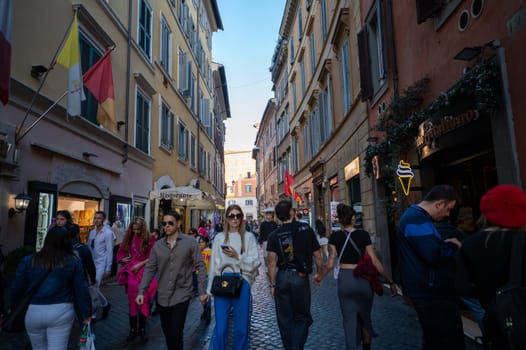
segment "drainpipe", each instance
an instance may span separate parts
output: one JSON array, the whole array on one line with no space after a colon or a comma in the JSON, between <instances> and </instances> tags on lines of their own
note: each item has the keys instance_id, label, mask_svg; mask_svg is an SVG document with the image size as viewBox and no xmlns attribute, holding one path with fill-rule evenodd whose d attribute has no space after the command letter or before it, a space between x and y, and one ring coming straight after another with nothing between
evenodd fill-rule
<instances>
[{"instance_id":1,"label":"drainpipe","mask_svg":"<svg viewBox=\"0 0 526 350\"><path fill-rule=\"evenodd\" d=\"M124 152L123 157L122 164L126 163L128 159L128 151L129 129L129 118L130 84L130 78L131 56L131 42L132 38L131 34L132 18L132 0L129 0L128 28L127 49L126 83L125 104L125 137Z\"/></svg>"},{"instance_id":2,"label":"drainpipe","mask_svg":"<svg viewBox=\"0 0 526 350\"><path fill-rule=\"evenodd\" d=\"M390 36L391 56L393 87L394 96L398 96L398 80L399 82L398 76L396 51L396 47L394 35L393 12L393 0L387 0L387 13Z\"/></svg>"},{"instance_id":3,"label":"drainpipe","mask_svg":"<svg viewBox=\"0 0 526 350\"><path fill-rule=\"evenodd\" d=\"M504 110L506 121L506 129L501 136L507 135L509 150L509 159L508 161L511 166L509 171L509 175L505 176L508 183L512 183L522 188L519 164L513 118L513 114L509 89L509 82L506 63L505 50L503 47L497 47L498 63L500 69L502 98L504 105ZM493 126L494 132L494 138L497 131ZM498 141L498 139L493 141L496 145ZM501 175L499 174L499 180L501 179Z\"/></svg>"}]
</instances>

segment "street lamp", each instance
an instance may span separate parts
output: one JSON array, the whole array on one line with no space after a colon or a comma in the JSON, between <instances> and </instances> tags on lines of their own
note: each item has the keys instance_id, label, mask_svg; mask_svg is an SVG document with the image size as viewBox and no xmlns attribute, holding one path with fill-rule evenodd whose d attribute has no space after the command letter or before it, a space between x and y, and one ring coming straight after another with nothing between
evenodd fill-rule
<instances>
[{"instance_id":1,"label":"street lamp","mask_svg":"<svg viewBox=\"0 0 526 350\"><path fill-rule=\"evenodd\" d=\"M31 198L30 196L24 193L19 193L15 198L15 208L9 208L8 213L8 217L11 218L16 214L18 213L22 213L26 210L29 205Z\"/></svg>"}]
</instances>

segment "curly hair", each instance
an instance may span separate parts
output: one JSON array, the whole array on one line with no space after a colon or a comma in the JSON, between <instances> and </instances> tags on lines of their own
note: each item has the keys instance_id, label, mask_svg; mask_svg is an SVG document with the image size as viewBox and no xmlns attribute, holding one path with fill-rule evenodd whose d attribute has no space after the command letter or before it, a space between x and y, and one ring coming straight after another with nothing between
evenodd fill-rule
<instances>
[{"instance_id":1,"label":"curly hair","mask_svg":"<svg viewBox=\"0 0 526 350\"><path fill-rule=\"evenodd\" d=\"M126 231L125 235L121 244L123 246L123 250L128 251L132 241L134 234L133 230L134 226L138 226L140 230L141 244L141 250L143 254L147 254L149 248L150 242L151 237L148 229L146 221L141 217L133 217Z\"/></svg>"}]
</instances>

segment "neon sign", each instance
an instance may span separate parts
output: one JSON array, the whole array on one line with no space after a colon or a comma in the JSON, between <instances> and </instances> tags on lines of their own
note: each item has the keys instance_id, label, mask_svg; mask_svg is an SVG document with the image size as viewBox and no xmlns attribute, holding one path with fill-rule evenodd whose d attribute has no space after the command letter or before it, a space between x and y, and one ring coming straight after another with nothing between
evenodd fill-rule
<instances>
[{"instance_id":1,"label":"neon sign","mask_svg":"<svg viewBox=\"0 0 526 350\"><path fill-rule=\"evenodd\" d=\"M414 174L411 168L410 163L407 163L402 160L400 160L396 173L399 181L400 181L405 196L408 196L409 194L411 183L414 176Z\"/></svg>"}]
</instances>

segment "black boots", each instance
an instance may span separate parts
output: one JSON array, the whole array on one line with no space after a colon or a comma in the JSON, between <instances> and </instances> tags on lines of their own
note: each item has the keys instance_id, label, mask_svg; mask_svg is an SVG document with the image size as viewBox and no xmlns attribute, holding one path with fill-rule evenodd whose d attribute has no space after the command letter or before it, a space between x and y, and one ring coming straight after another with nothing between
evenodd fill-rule
<instances>
[{"instance_id":1,"label":"black boots","mask_svg":"<svg viewBox=\"0 0 526 350\"><path fill-rule=\"evenodd\" d=\"M133 341L136 338L137 334L137 323L138 317L136 316L130 316L129 319L130 327L130 331L129 335L126 339L127 342L129 343Z\"/></svg>"},{"instance_id":2,"label":"black boots","mask_svg":"<svg viewBox=\"0 0 526 350\"><path fill-rule=\"evenodd\" d=\"M148 340L148 338L146 334L146 326L147 318L139 312L138 316L139 324L138 334L142 343L146 343Z\"/></svg>"},{"instance_id":3,"label":"black boots","mask_svg":"<svg viewBox=\"0 0 526 350\"><path fill-rule=\"evenodd\" d=\"M103 320L107 318L110 310L111 309L111 305L108 301L107 305L102 308L102 313L101 320Z\"/></svg>"}]
</instances>

